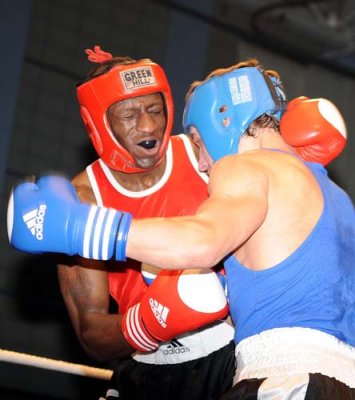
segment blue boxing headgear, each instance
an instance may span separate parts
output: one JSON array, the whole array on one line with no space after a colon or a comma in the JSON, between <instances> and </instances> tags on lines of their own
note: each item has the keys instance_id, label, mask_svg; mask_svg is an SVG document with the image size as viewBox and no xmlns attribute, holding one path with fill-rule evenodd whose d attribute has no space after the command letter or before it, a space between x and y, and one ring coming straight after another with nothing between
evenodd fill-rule
<instances>
[{"instance_id":1,"label":"blue boxing headgear","mask_svg":"<svg viewBox=\"0 0 355 400\"><path fill-rule=\"evenodd\" d=\"M266 113L280 119L286 105L286 98L279 79L265 74L259 69L255 67L245 67L228 72L222 75L213 76L195 88L192 92L185 106L183 118L184 131L188 133L189 127L193 126L197 129L206 148L214 162L226 155L237 153L241 136L255 119Z\"/></svg>"}]
</instances>

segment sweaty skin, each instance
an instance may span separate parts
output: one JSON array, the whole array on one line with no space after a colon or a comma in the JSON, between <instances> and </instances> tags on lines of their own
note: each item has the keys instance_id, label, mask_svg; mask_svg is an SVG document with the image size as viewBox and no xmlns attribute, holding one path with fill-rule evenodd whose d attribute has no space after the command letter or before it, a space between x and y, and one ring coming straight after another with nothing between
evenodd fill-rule
<instances>
[{"instance_id":1,"label":"sweaty skin","mask_svg":"<svg viewBox=\"0 0 355 400\"><path fill-rule=\"evenodd\" d=\"M118 102L109 107L107 114L110 121L112 130L115 134L116 138L120 143L133 157L139 167L148 169L154 167L158 160L160 148L166 123L163 98L158 92L150 95L136 97Z\"/></svg>"},{"instance_id":2,"label":"sweaty skin","mask_svg":"<svg viewBox=\"0 0 355 400\"><path fill-rule=\"evenodd\" d=\"M206 159L206 151L196 130L191 132L200 150L200 165L210 172L209 189L210 196L200 207L194 216L138 220L133 220L128 237L127 248L127 256L155 265L161 265L164 259L165 268L171 269L200 267L207 268L217 264L226 255L233 253L241 263L253 270L267 269L288 257L306 238L320 217L323 206L323 200L320 189L312 175L302 161L293 155L293 149L285 143L279 133L269 128L259 128L256 137L242 137L238 154L225 157L212 166L211 159ZM168 250L174 247L174 253Z\"/></svg>"}]
</instances>

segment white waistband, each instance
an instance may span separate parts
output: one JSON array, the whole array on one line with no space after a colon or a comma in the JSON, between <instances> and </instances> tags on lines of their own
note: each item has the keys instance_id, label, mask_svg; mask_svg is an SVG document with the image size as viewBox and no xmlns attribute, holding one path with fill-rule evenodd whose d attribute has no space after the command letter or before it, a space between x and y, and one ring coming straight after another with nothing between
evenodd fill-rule
<instances>
[{"instance_id":1,"label":"white waistband","mask_svg":"<svg viewBox=\"0 0 355 400\"><path fill-rule=\"evenodd\" d=\"M225 346L234 338L234 329L228 322L222 322L208 328L191 333L179 336L178 338L169 342L162 343L158 349L152 353L140 353L138 352L132 355L133 359L139 362L150 364L157 364L161 365L168 364L177 364L197 359L204 357Z\"/></svg>"},{"instance_id":2,"label":"white waistband","mask_svg":"<svg viewBox=\"0 0 355 400\"><path fill-rule=\"evenodd\" d=\"M306 373L319 373L336 379L355 389L355 348L324 332L308 328L278 328L266 331L243 340L236 347L237 370L234 381L236 383L244 379L257 378Z\"/></svg>"}]
</instances>

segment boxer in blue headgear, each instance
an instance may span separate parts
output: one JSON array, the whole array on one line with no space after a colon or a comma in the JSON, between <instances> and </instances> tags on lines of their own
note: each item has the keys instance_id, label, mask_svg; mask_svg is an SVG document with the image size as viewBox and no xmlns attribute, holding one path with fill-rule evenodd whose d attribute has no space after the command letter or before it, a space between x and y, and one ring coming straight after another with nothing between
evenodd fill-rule
<instances>
[{"instance_id":1,"label":"boxer in blue headgear","mask_svg":"<svg viewBox=\"0 0 355 400\"><path fill-rule=\"evenodd\" d=\"M286 98L278 74L274 71L263 71L255 59L235 65L231 68L217 70L210 74L205 81L193 83L188 94L183 119L183 126L187 133L192 125L198 130L205 145L214 162L226 155L237 153L241 137L253 121L264 114L272 116L279 120L285 108Z\"/></svg>"}]
</instances>

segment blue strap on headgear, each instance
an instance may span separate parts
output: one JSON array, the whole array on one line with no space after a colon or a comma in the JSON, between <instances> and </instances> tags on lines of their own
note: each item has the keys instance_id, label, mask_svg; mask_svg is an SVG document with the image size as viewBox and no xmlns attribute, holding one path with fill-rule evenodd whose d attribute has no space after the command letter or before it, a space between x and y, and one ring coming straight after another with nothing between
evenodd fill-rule
<instances>
[{"instance_id":1,"label":"blue strap on headgear","mask_svg":"<svg viewBox=\"0 0 355 400\"><path fill-rule=\"evenodd\" d=\"M214 162L226 155L237 153L241 137L252 121L265 113L280 119L286 105L286 98L278 78L266 75L256 67L246 67L231 71L222 75L214 76L194 89L185 106L183 118L183 127L187 134L190 126L194 126L198 131L205 146Z\"/></svg>"}]
</instances>

